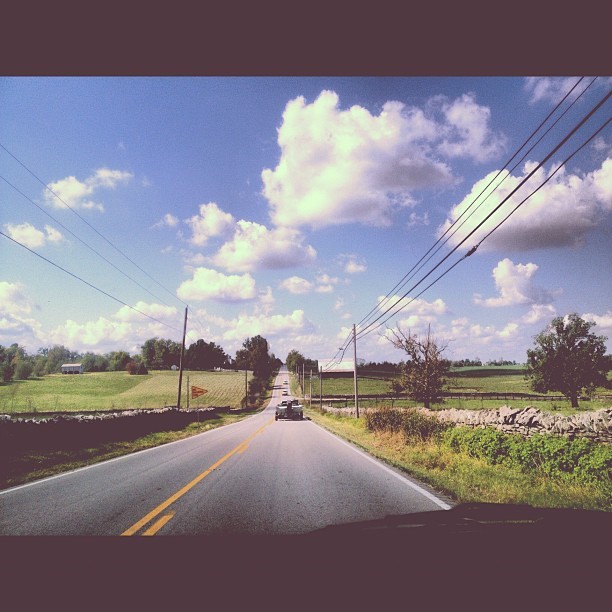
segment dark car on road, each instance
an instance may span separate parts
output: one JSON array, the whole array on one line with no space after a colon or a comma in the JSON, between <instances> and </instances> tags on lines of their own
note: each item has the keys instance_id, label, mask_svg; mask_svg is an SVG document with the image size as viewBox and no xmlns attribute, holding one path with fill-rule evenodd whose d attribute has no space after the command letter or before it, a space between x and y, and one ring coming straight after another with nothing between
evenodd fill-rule
<instances>
[{"instance_id":1,"label":"dark car on road","mask_svg":"<svg viewBox=\"0 0 612 612\"><path fill-rule=\"evenodd\" d=\"M284 400L279 404L277 405L275 415L275 420L284 419L303 420L303 406L296 400Z\"/></svg>"}]
</instances>

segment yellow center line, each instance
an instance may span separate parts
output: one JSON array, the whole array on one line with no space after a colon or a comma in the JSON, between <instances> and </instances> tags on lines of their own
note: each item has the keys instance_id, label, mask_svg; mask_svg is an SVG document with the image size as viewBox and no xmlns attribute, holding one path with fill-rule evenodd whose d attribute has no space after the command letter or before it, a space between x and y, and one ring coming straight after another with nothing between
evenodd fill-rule
<instances>
[{"instance_id":1,"label":"yellow center line","mask_svg":"<svg viewBox=\"0 0 612 612\"><path fill-rule=\"evenodd\" d=\"M154 523L150 528L143 532L143 536L150 536L155 535L175 514L174 510L163 516Z\"/></svg>"},{"instance_id":2,"label":"yellow center line","mask_svg":"<svg viewBox=\"0 0 612 612\"><path fill-rule=\"evenodd\" d=\"M264 430L267 426L273 422L273 418L264 424L264 425L207 469L178 491L121 534L123 536L129 536L133 535L143 527L189 491L215 469L237 452L244 452L249 441Z\"/></svg>"}]
</instances>

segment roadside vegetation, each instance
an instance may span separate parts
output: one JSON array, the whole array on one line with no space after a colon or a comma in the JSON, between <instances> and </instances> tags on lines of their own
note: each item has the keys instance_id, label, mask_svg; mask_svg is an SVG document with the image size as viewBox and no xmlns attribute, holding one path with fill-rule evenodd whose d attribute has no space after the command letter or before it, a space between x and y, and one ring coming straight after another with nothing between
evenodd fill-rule
<instances>
[{"instance_id":1,"label":"roadside vegetation","mask_svg":"<svg viewBox=\"0 0 612 612\"><path fill-rule=\"evenodd\" d=\"M513 503L544 507L565 507L612 511L612 487L610 472L612 468L612 451L608 445L591 443L585 440L570 441L554 436L538 436L531 440L490 430L445 426L435 420L415 413L404 419L390 410L384 415L355 418L321 413L313 408L305 411L313 421L370 453L426 483L459 503L466 502Z\"/></svg>"}]
</instances>

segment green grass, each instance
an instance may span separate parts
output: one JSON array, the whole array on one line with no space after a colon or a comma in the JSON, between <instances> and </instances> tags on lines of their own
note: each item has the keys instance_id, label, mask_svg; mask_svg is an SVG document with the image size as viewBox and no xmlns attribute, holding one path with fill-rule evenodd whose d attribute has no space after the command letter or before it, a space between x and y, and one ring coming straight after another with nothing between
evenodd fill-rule
<instances>
[{"instance_id":1,"label":"green grass","mask_svg":"<svg viewBox=\"0 0 612 612\"><path fill-rule=\"evenodd\" d=\"M0 413L46 412L158 408L168 405L176 405L179 373L172 371L152 371L144 376L130 375L126 372L87 373L82 375L68 375L56 374L23 381L15 381L0 385ZM225 371L221 372L190 372L183 372L183 393L180 405L187 406L187 383L206 389L208 393L189 401L191 407L222 406L239 407L245 393L245 379L244 372Z\"/></svg>"},{"instance_id":2,"label":"green grass","mask_svg":"<svg viewBox=\"0 0 612 612\"><path fill-rule=\"evenodd\" d=\"M320 413L316 410L306 409L306 415L327 429L356 444L371 454L415 477L459 503L478 502L527 504L539 507L565 507L612 511L612 500L609 488L560 481L536 473L527 473L502 465L491 465L484 461L451 450L433 442L406 444L401 434L375 433L368 431L365 426L365 420Z\"/></svg>"},{"instance_id":3,"label":"green grass","mask_svg":"<svg viewBox=\"0 0 612 612\"><path fill-rule=\"evenodd\" d=\"M444 390L448 392L469 393L533 393L528 380L524 376L524 366L489 366L457 368L447 380ZM494 410L505 404L510 405L515 408L523 408L529 405L536 405L539 409L547 411L557 411L563 414L571 414L585 410L595 410L612 406L612 399L579 400L579 410L572 409L570 400L500 399L487 399L449 398L442 402L432 405L431 409L444 409L449 408ZM354 395L354 382L352 378L323 378L323 395ZM358 392L364 395L377 394L382 395L390 393L390 381L381 379L358 378ZM422 404L406 398L392 401L395 406L417 406ZM313 379L313 403L317 402L319 394L319 379ZM380 403L380 400L361 400L360 405L372 407ZM611 394L611 390L601 387L596 390L596 394ZM542 395L559 396L555 391ZM306 379L306 392L311 387Z\"/></svg>"}]
</instances>

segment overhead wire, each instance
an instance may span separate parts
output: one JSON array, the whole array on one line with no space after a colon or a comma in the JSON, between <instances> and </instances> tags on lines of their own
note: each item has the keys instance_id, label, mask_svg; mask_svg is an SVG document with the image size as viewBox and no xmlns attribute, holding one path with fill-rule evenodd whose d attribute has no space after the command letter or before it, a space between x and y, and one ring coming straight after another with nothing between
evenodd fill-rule
<instances>
[{"instance_id":1,"label":"overhead wire","mask_svg":"<svg viewBox=\"0 0 612 612\"><path fill-rule=\"evenodd\" d=\"M546 156L490 213L437 264L417 283L403 295L399 299L395 304L382 313L365 327L360 330L356 337L361 337L367 334L374 325L376 323L399 304L401 306L388 317L385 321L394 316L399 312L405 308L407 304L400 304L403 299L429 276L461 246L511 197L515 194L517 190L521 187L578 131L611 96L609 91L587 114ZM478 247L478 244L472 248L459 260L453 266L474 253Z\"/></svg>"},{"instance_id":2,"label":"overhead wire","mask_svg":"<svg viewBox=\"0 0 612 612\"><path fill-rule=\"evenodd\" d=\"M144 316L173 330L181 332L181 330L145 313L123 301L77 275L33 250L0 230L0 234L43 260L90 287L117 302L125 306L139 314Z\"/></svg>"},{"instance_id":3,"label":"overhead wire","mask_svg":"<svg viewBox=\"0 0 612 612\"><path fill-rule=\"evenodd\" d=\"M443 241L431 255L427 257L436 246L452 228L469 210L501 174L504 170L545 124L560 107L585 77L580 77L560 101L548 114L501 168L463 212L459 215L421 258L413 266L395 286L387 293L385 297L366 314L356 326L360 326L367 322L375 312L381 309L391 298L394 292L404 287L409 280L425 265L456 232L459 228L455 229L447 239ZM571 103L567 109L563 112L540 138L528 149L520 160L509 170L510 174L567 112L598 78L596 76L580 94ZM508 175L499 183L459 226L460 228L465 222L503 182Z\"/></svg>"},{"instance_id":4,"label":"overhead wire","mask_svg":"<svg viewBox=\"0 0 612 612\"><path fill-rule=\"evenodd\" d=\"M186 306L188 304L182 300L158 281L107 238L81 215L63 199L51 189L48 185L1 143L0 147L4 150L30 174L39 182L55 197L78 217L82 221L99 236L126 259L142 272L150 279L172 296L173 298L178 300Z\"/></svg>"},{"instance_id":5,"label":"overhead wire","mask_svg":"<svg viewBox=\"0 0 612 612\"><path fill-rule=\"evenodd\" d=\"M555 174L581 150L599 134L612 120L608 119L605 123L600 126L595 132L555 168L544 181L519 203L515 207L512 211L480 240L478 244L456 262L442 274L405 304L396 312L388 316L378 327L384 324L393 316L423 294L426 291L461 262L476 251L485 240L495 231L521 206L553 178ZM371 333L372 330L362 334L362 337Z\"/></svg>"},{"instance_id":6,"label":"overhead wire","mask_svg":"<svg viewBox=\"0 0 612 612\"><path fill-rule=\"evenodd\" d=\"M27 200L35 206L66 231L69 233L86 247L111 266L131 281L143 289L153 297L160 301L165 305L170 306L167 302L152 292L105 257L90 245L83 240L65 225L58 220L54 218L51 214L21 191L21 190L9 181L3 176L0 175L0 179L1 179Z\"/></svg>"}]
</instances>

